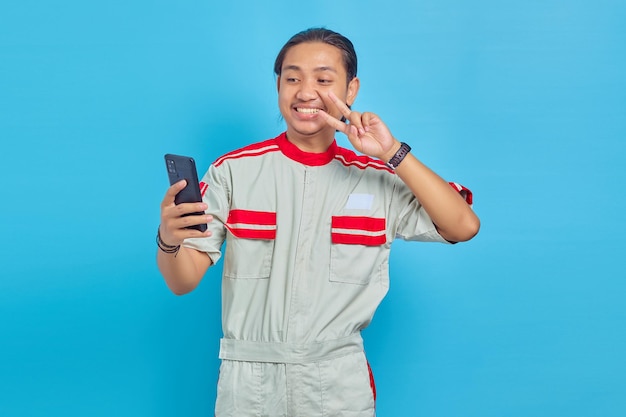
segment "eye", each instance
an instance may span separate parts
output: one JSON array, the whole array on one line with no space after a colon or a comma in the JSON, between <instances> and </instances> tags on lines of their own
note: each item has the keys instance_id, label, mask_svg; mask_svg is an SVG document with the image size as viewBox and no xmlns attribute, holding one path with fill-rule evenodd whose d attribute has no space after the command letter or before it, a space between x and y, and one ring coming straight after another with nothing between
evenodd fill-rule
<instances>
[{"instance_id":1,"label":"eye","mask_svg":"<svg viewBox=\"0 0 626 417\"><path fill-rule=\"evenodd\" d=\"M317 81L321 84L329 84L333 81L329 79L320 79Z\"/></svg>"},{"instance_id":2,"label":"eye","mask_svg":"<svg viewBox=\"0 0 626 417\"><path fill-rule=\"evenodd\" d=\"M286 80L288 83L294 83L298 81L298 79L293 77L287 77Z\"/></svg>"}]
</instances>

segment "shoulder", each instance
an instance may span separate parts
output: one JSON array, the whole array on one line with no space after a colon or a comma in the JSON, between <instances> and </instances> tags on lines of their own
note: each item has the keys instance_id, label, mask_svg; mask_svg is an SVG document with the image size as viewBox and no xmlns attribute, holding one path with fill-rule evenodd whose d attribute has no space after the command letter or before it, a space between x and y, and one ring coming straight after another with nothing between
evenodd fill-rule
<instances>
[{"instance_id":1,"label":"shoulder","mask_svg":"<svg viewBox=\"0 0 626 417\"><path fill-rule=\"evenodd\" d=\"M347 167L366 171L386 173L395 175L394 171L390 168L383 161L364 155L358 155L353 151L342 147L338 147L336 152L335 159L342 164Z\"/></svg>"},{"instance_id":2,"label":"shoulder","mask_svg":"<svg viewBox=\"0 0 626 417\"><path fill-rule=\"evenodd\" d=\"M279 147L275 138L255 143L227 153L215 160L212 165L215 167L222 165L225 161L245 159L253 157L257 157L274 152L279 151Z\"/></svg>"}]
</instances>

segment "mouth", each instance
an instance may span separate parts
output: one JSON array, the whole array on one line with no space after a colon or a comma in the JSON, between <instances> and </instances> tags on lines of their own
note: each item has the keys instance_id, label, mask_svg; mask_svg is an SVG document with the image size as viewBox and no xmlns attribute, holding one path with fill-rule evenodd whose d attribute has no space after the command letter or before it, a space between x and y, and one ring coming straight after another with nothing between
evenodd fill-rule
<instances>
[{"instance_id":1,"label":"mouth","mask_svg":"<svg viewBox=\"0 0 626 417\"><path fill-rule=\"evenodd\" d=\"M296 107L295 109L298 113L307 114L316 114L321 110L318 108L306 108Z\"/></svg>"}]
</instances>

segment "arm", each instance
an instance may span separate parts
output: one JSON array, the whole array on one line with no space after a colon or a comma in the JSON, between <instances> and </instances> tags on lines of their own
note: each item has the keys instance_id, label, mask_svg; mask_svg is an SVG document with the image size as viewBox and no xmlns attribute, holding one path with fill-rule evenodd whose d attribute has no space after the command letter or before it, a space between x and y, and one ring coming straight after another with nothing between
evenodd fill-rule
<instances>
[{"instance_id":1,"label":"arm","mask_svg":"<svg viewBox=\"0 0 626 417\"><path fill-rule=\"evenodd\" d=\"M202 212L207 209L206 203L187 203L176 205L174 201L175 195L185 187L186 183L183 179L170 187L167 191L161 205L161 223L159 227L159 233L163 242L168 245L173 246L182 245L183 240L187 238L207 237L211 235L210 231L203 232L193 229L187 229L188 226L212 221L212 215L181 216L185 213ZM157 248L157 265L171 291L178 295L185 294L195 289L208 269L212 264L211 258L206 254L193 249L180 246L178 253L166 253Z\"/></svg>"},{"instance_id":2,"label":"arm","mask_svg":"<svg viewBox=\"0 0 626 417\"><path fill-rule=\"evenodd\" d=\"M433 221L442 237L451 242L457 242L469 240L478 232L480 225L479 219L465 201L450 185L411 154L409 153L396 169L396 173L409 188L426 211ZM339 109L349 122L348 125L321 111L328 124L346 135L356 150L370 156L389 161L400 147L400 142L393 137L387 127L377 115L368 112L364 113L353 112L333 94L329 92L329 98Z\"/></svg>"},{"instance_id":3,"label":"arm","mask_svg":"<svg viewBox=\"0 0 626 417\"><path fill-rule=\"evenodd\" d=\"M167 284L171 291L178 295L182 295L192 291L197 286L208 269L212 264L211 258L206 254L193 249L181 246L177 256L158 250L157 257L157 265Z\"/></svg>"},{"instance_id":4,"label":"arm","mask_svg":"<svg viewBox=\"0 0 626 417\"><path fill-rule=\"evenodd\" d=\"M432 219L442 237L451 242L467 241L476 235L480 226L480 221L473 211L460 194L445 181L411 154L408 154L395 170L397 174L409 188ZM398 142L392 149L396 150L401 146ZM384 160L388 161L395 153L394 151L389 158Z\"/></svg>"}]
</instances>

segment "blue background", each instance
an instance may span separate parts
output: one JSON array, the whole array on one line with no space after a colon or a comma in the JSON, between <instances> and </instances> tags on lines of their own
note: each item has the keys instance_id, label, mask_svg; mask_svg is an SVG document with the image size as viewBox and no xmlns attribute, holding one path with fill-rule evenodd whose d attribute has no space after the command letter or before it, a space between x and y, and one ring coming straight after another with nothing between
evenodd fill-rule
<instances>
[{"instance_id":1,"label":"blue background","mask_svg":"<svg viewBox=\"0 0 626 417\"><path fill-rule=\"evenodd\" d=\"M473 241L455 246L394 242L391 289L366 334L366 347L379 389L379 416L570 416L626 416L626 312L624 192L626 144L626 4L622 1L598 0L495 1L477 0L262 2L63 0L52 2L21 0L0 5L0 133L3 176L0 211L0 416L211 416L218 368L220 267L211 269L197 290L181 298L169 293L156 267L154 236L159 219L159 203L168 184L162 156L167 152L194 155L201 172L221 153L281 133L272 65L278 50L291 35L310 26L324 25L351 37L359 54L361 90L354 109L378 112L397 137L410 143L418 157L444 177L471 187L483 229Z\"/></svg>"}]
</instances>

